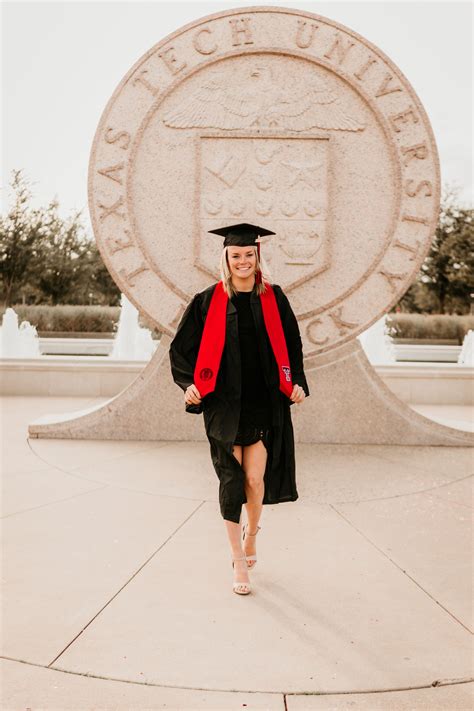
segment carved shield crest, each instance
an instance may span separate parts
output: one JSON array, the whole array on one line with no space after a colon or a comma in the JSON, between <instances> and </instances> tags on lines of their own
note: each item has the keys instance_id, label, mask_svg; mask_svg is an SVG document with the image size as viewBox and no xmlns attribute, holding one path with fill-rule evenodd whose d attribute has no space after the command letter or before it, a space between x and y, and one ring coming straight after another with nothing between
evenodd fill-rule
<instances>
[{"instance_id":1,"label":"carved shield crest","mask_svg":"<svg viewBox=\"0 0 474 711\"><path fill-rule=\"evenodd\" d=\"M329 213L329 135L323 134L301 136L264 134L260 131L236 134L202 133L197 137L198 190L196 195L199 223L197 227L196 266L216 279L220 279L216 266L222 246L222 239L208 233L210 229L243 221L260 224L275 232L274 236L262 239L261 252L271 271L271 280L288 288L327 269L330 263L329 231L327 227L327 217Z\"/></svg>"}]
</instances>

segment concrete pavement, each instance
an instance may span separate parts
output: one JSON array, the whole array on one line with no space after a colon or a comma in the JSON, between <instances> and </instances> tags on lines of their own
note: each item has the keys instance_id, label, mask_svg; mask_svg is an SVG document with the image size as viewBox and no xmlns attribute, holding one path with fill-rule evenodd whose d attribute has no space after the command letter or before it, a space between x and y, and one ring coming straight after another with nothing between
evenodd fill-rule
<instances>
[{"instance_id":1,"label":"concrete pavement","mask_svg":"<svg viewBox=\"0 0 474 711\"><path fill-rule=\"evenodd\" d=\"M296 444L299 501L263 508L256 569L250 573L253 591L248 597L233 594L230 555L217 500L218 484L206 442L124 442L27 439L27 424L43 414L68 412L96 403L101 399L4 397L2 401L3 479L2 709L183 709L260 709L294 711L321 709L450 709L473 709L472 581L472 448ZM449 415L459 423L471 415L457 410Z\"/></svg>"}]
</instances>

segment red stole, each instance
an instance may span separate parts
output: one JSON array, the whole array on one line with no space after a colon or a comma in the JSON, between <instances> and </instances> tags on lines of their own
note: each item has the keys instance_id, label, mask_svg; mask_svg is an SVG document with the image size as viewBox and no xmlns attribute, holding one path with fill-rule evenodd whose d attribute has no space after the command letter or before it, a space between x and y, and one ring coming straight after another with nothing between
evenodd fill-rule
<instances>
[{"instance_id":1,"label":"red stole","mask_svg":"<svg viewBox=\"0 0 474 711\"><path fill-rule=\"evenodd\" d=\"M212 296L205 322L194 373L194 383L199 391L202 398L215 389L216 382L225 341L226 323L228 296L221 280L217 284ZM286 341L274 292L271 286L267 283L265 292L260 294L264 322L278 367L279 373L279 389L290 398L293 387Z\"/></svg>"}]
</instances>

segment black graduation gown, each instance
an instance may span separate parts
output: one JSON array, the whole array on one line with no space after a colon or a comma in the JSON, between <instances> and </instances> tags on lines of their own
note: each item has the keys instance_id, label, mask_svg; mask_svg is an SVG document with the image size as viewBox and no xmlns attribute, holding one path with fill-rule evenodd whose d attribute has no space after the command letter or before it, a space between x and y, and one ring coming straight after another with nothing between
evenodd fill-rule
<instances>
[{"instance_id":1,"label":"black graduation gown","mask_svg":"<svg viewBox=\"0 0 474 711\"><path fill-rule=\"evenodd\" d=\"M215 389L203 398L199 404L185 404L186 413L203 414L206 434L210 445L211 459L219 480L219 499L221 514L224 519L239 523L242 505L246 500L244 471L233 453L233 444L237 433L240 413L241 372L237 309L229 297L227 306L225 343ZM264 480L263 504L275 504L287 501L295 501L298 497L295 474L295 461L294 438L290 407L294 404L279 388L279 377L278 368L264 322L260 298L255 289L251 292L250 304L255 324L262 367L271 398L272 422ZM216 282L204 290L196 294L187 306L170 345L169 354L173 380L185 391L194 381L194 370L205 320ZM309 397L309 390L304 372L302 346L298 324L288 299L279 285L272 283L287 344L293 384L299 384Z\"/></svg>"}]
</instances>

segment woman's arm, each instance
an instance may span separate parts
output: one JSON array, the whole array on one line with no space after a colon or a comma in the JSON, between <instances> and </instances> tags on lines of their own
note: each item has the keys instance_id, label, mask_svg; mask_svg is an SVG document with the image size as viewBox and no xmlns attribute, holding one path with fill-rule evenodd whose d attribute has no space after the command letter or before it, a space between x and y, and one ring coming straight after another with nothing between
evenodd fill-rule
<instances>
[{"instance_id":1,"label":"woman's arm","mask_svg":"<svg viewBox=\"0 0 474 711\"><path fill-rule=\"evenodd\" d=\"M202 335L204 324L202 317L200 295L196 294L187 306L180 321L175 335L170 345L169 354L172 376L175 383L184 391L194 382L194 370ZM185 404L185 411L199 415L202 411L202 401L198 404Z\"/></svg>"},{"instance_id":2,"label":"woman's arm","mask_svg":"<svg viewBox=\"0 0 474 711\"><path fill-rule=\"evenodd\" d=\"M310 394L303 367L303 354L302 343L298 323L289 301L282 289L278 284L272 284L277 301L281 317L282 324L285 335L290 363L293 384L301 385L307 398Z\"/></svg>"}]
</instances>

